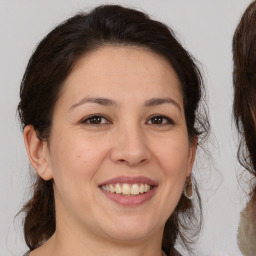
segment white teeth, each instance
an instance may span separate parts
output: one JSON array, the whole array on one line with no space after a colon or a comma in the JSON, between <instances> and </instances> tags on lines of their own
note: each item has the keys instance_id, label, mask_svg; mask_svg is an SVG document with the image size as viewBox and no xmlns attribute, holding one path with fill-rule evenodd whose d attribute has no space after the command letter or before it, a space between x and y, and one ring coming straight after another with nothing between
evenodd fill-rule
<instances>
[{"instance_id":1,"label":"white teeth","mask_svg":"<svg viewBox=\"0 0 256 256\"><path fill-rule=\"evenodd\" d=\"M112 193L128 195L137 195L148 192L151 190L151 186L148 184L139 184L141 185L135 184L121 184L121 185L117 183L118 184L101 185L102 190Z\"/></svg>"},{"instance_id":2,"label":"white teeth","mask_svg":"<svg viewBox=\"0 0 256 256\"><path fill-rule=\"evenodd\" d=\"M139 190L140 193L144 193L144 184L141 184Z\"/></svg>"},{"instance_id":3,"label":"white teeth","mask_svg":"<svg viewBox=\"0 0 256 256\"><path fill-rule=\"evenodd\" d=\"M145 192L151 191L150 190L150 185L146 184L145 187Z\"/></svg>"},{"instance_id":4,"label":"white teeth","mask_svg":"<svg viewBox=\"0 0 256 256\"><path fill-rule=\"evenodd\" d=\"M134 195L138 195L140 192L139 186L137 184L133 184L131 187L131 194Z\"/></svg>"},{"instance_id":5,"label":"white teeth","mask_svg":"<svg viewBox=\"0 0 256 256\"><path fill-rule=\"evenodd\" d=\"M131 191L130 186L127 184L123 184L122 189L122 193L126 195L129 195Z\"/></svg>"},{"instance_id":6,"label":"white teeth","mask_svg":"<svg viewBox=\"0 0 256 256\"><path fill-rule=\"evenodd\" d=\"M115 189L115 193L119 194L122 193L122 189L120 185L118 184L116 184Z\"/></svg>"},{"instance_id":7,"label":"white teeth","mask_svg":"<svg viewBox=\"0 0 256 256\"><path fill-rule=\"evenodd\" d=\"M115 192L115 189L112 184L108 187L110 187L110 192L113 193Z\"/></svg>"}]
</instances>

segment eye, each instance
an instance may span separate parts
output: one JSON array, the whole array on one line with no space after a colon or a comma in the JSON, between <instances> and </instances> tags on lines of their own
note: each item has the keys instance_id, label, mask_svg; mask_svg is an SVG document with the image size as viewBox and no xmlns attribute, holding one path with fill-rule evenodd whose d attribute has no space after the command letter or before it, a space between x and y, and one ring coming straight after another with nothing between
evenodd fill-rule
<instances>
[{"instance_id":1,"label":"eye","mask_svg":"<svg viewBox=\"0 0 256 256\"><path fill-rule=\"evenodd\" d=\"M165 116L160 115L156 115L152 117L147 121L147 124L159 125L163 125L174 124L174 121L171 119Z\"/></svg>"},{"instance_id":2,"label":"eye","mask_svg":"<svg viewBox=\"0 0 256 256\"><path fill-rule=\"evenodd\" d=\"M83 119L81 123L85 124L94 125L99 125L110 124L110 122L104 117L100 115L92 115L88 117L84 119Z\"/></svg>"}]
</instances>

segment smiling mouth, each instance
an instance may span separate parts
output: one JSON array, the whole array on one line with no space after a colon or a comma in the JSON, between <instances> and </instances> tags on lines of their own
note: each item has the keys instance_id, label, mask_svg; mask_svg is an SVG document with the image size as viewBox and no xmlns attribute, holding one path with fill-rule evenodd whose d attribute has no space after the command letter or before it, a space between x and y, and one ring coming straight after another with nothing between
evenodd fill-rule
<instances>
[{"instance_id":1,"label":"smiling mouth","mask_svg":"<svg viewBox=\"0 0 256 256\"><path fill-rule=\"evenodd\" d=\"M117 194L127 196L135 196L146 193L152 190L153 188L153 186L148 184L136 184L138 183L133 184L129 184L125 183L121 184L117 183L118 184L109 184L100 186L100 188L104 191L114 194Z\"/></svg>"}]
</instances>

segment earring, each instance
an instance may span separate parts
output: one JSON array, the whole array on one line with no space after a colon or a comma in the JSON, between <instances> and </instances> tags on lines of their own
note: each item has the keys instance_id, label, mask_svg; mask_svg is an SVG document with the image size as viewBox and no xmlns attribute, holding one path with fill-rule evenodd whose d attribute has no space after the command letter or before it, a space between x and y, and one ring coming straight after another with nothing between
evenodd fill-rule
<instances>
[{"instance_id":1,"label":"earring","mask_svg":"<svg viewBox=\"0 0 256 256\"><path fill-rule=\"evenodd\" d=\"M191 200L193 199L193 195L194 185L192 181L190 175L187 179L186 184L185 182L183 193L185 197Z\"/></svg>"}]
</instances>

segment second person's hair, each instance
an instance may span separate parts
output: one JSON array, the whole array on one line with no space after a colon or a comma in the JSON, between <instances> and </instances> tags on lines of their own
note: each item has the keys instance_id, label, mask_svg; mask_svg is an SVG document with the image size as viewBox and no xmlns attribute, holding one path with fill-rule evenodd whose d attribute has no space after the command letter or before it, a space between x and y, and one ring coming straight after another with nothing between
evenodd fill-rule
<instances>
[{"instance_id":1,"label":"second person's hair","mask_svg":"<svg viewBox=\"0 0 256 256\"><path fill-rule=\"evenodd\" d=\"M248 7L244 13L236 29L233 39L233 50L234 70L233 74L234 92L234 96L233 111L236 125L240 135L240 143L238 153L238 157L240 164L244 167L256 177L256 1L253 1ZM251 193L252 199L256 201L256 185Z\"/></svg>"}]
</instances>

